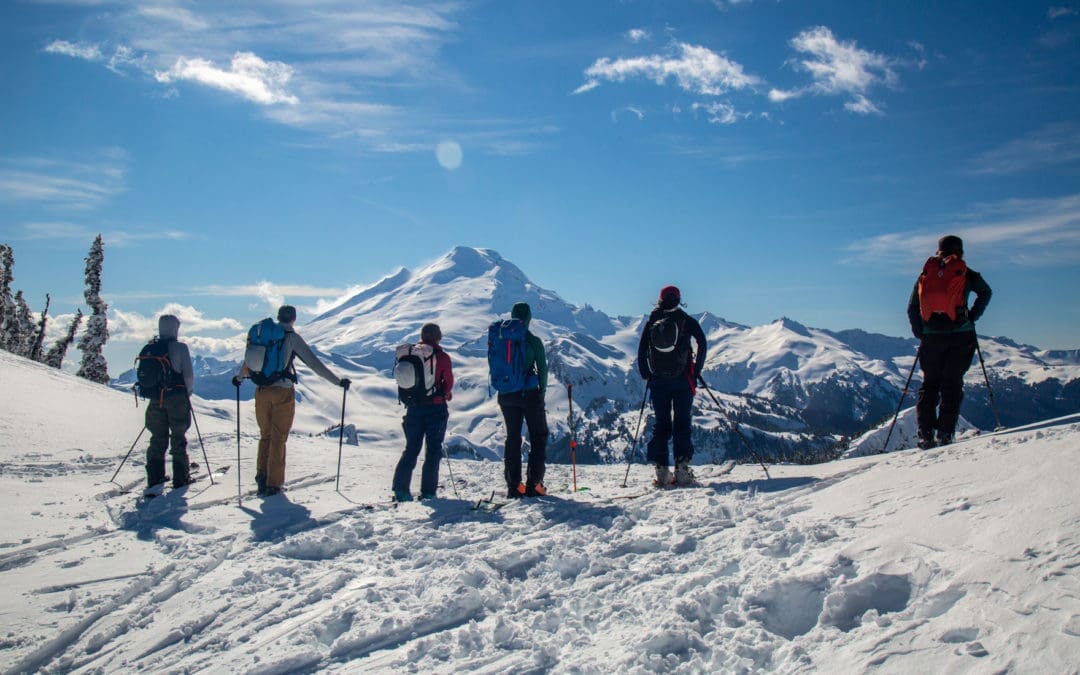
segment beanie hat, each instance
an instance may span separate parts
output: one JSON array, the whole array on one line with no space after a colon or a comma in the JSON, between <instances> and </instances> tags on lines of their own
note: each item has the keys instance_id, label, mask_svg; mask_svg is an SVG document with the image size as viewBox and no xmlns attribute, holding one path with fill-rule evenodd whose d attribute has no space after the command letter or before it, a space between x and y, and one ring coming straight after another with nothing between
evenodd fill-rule
<instances>
[{"instance_id":1,"label":"beanie hat","mask_svg":"<svg viewBox=\"0 0 1080 675\"><path fill-rule=\"evenodd\" d=\"M174 338L178 337L180 324L180 320L175 315L163 315L159 317L158 330L158 335L162 338Z\"/></svg>"},{"instance_id":2,"label":"beanie hat","mask_svg":"<svg viewBox=\"0 0 1080 675\"><path fill-rule=\"evenodd\" d=\"M297 314L295 307L288 305L282 305L278 311L277 318L280 323L291 323L296 320Z\"/></svg>"},{"instance_id":3,"label":"beanie hat","mask_svg":"<svg viewBox=\"0 0 1080 675\"><path fill-rule=\"evenodd\" d=\"M661 289L658 300L659 307L666 310L676 308L681 302L681 293L677 286L669 285Z\"/></svg>"},{"instance_id":4,"label":"beanie hat","mask_svg":"<svg viewBox=\"0 0 1080 675\"><path fill-rule=\"evenodd\" d=\"M531 308L526 302L518 302L513 305L511 312L511 317L520 320L527 325L531 322Z\"/></svg>"},{"instance_id":5,"label":"beanie hat","mask_svg":"<svg viewBox=\"0 0 1080 675\"><path fill-rule=\"evenodd\" d=\"M431 345L436 345L441 340L442 336L440 327L434 323L427 323L422 326L420 334L421 336L421 342Z\"/></svg>"},{"instance_id":6,"label":"beanie hat","mask_svg":"<svg viewBox=\"0 0 1080 675\"><path fill-rule=\"evenodd\" d=\"M960 237L953 235L948 235L941 238L938 243L938 251L944 254L963 254L963 243Z\"/></svg>"}]
</instances>

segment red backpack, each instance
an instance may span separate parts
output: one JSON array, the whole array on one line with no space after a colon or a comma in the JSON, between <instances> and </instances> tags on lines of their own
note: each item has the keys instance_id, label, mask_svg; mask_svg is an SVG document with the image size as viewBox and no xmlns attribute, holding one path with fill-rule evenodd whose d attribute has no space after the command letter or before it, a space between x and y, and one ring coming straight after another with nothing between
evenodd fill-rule
<instances>
[{"instance_id":1,"label":"red backpack","mask_svg":"<svg viewBox=\"0 0 1080 675\"><path fill-rule=\"evenodd\" d=\"M964 294L967 269L966 263L955 254L943 257L935 256L928 259L918 280L918 295L922 319L927 322L932 315L938 313L946 315L951 321L957 319L957 310L966 307Z\"/></svg>"}]
</instances>

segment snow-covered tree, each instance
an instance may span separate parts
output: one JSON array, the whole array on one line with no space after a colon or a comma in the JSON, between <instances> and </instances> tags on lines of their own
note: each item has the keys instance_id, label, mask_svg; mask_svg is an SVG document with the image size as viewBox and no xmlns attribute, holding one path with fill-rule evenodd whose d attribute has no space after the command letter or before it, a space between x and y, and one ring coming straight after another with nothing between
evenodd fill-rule
<instances>
[{"instance_id":1,"label":"snow-covered tree","mask_svg":"<svg viewBox=\"0 0 1080 675\"><path fill-rule=\"evenodd\" d=\"M11 247L5 244L0 244L0 348L9 349L9 336L16 328L16 314L15 305L12 295L11 287L13 280L13 251Z\"/></svg>"},{"instance_id":2,"label":"snow-covered tree","mask_svg":"<svg viewBox=\"0 0 1080 675\"><path fill-rule=\"evenodd\" d=\"M76 314L70 324L66 335L56 341L44 357L43 361L45 364L58 369L61 368L68 349L75 339L75 336L81 323L83 316L81 309L77 309Z\"/></svg>"},{"instance_id":3,"label":"snow-covered tree","mask_svg":"<svg viewBox=\"0 0 1080 675\"><path fill-rule=\"evenodd\" d=\"M46 333L47 315L51 301L50 295L46 293L46 304L37 323L35 332L33 337L28 355L32 360L42 362L43 358L42 348Z\"/></svg>"},{"instance_id":4,"label":"snow-covered tree","mask_svg":"<svg viewBox=\"0 0 1080 675\"><path fill-rule=\"evenodd\" d=\"M21 356L28 356L31 348L34 336L34 317L25 299L23 292L19 290L16 294L14 299L16 310L15 330L9 337L8 350Z\"/></svg>"},{"instance_id":5,"label":"snow-covered tree","mask_svg":"<svg viewBox=\"0 0 1080 675\"><path fill-rule=\"evenodd\" d=\"M103 384L109 381L106 361L103 350L108 338L107 317L107 305L100 296L102 267L104 258L104 245L100 233L96 238L86 259L85 276L86 287L84 293L85 300L92 313L88 319L86 331L80 340L77 348L83 352L83 358L77 375L86 379Z\"/></svg>"}]
</instances>

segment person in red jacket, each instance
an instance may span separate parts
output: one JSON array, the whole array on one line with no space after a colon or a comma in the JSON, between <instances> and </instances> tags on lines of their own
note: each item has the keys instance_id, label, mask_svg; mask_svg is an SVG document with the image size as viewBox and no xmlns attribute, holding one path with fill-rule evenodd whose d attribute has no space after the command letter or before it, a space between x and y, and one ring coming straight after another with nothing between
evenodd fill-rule
<instances>
[{"instance_id":1,"label":"person in red jacket","mask_svg":"<svg viewBox=\"0 0 1080 675\"><path fill-rule=\"evenodd\" d=\"M433 323L426 323L421 330L421 343L431 346L434 351L436 392L426 400L409 405L403 420L403 427L406 439L406 447L395 469L392 487L395 501L406 502L414 500L410 491L412 475L417 463L421 448L427 442L421 477L420 499L430 499L436 496L443 445L448 419L448 403L451 399L454 381L450 357L440 346L442 336L440 327Z\"/></svg>"},{"instance_id":2,"label":"person in red jacket","mask_svg":"<svg viewBox=\"0 0 1080 675\"><path fill-rule=\"evenodd\" d=\"M926 449L950 444L953 440L963 397L963 380L977 350L975 324L985 311L992 294L991 288L979 273L969 268L964 259L963 241L957 235L946 235L939 240L937 254L928 259L911 293L907 311L913 335L921 341L918 356L923 376L916 407L920 449ZM975 293L975 301L969 308L968 296Z\"/></svg>"}]
</instances>

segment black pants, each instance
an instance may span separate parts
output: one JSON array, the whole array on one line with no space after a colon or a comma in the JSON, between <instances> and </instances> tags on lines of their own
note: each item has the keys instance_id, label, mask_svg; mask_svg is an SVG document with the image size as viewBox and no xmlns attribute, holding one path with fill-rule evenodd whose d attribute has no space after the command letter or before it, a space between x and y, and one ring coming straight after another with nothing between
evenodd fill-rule
<instances>
[{"instance_id":1,"label":"black pants","mask_svg":"<svg viewBox=\"0 0 1080 675\"><path fill-rule=\"evenodd\" d=\"M650 396L654 414L654 423L652 436L647 446L647 458L650 463L668 465L668 442L672 441L674 458L677 465L682 460L690 461L694 453L691 437L693 392L690 382L685 375L672 378L654 377L650 382Z\"/></svg>"},{"instance_id":2,"label":"black pants","mask_svg":"<svg viewBox=\"0 0 1080 675\"><path fill-rule=\"evenodd\" d=\"M924 380L920 388L916 409L920 437L932 438L936 430L939 436L950 436L954 434L963 397L963 380L976 351L976 334L972 331L958 333L930 334L923 336L919 352L920 365Z\"/></svg>"},{"instance_id":3,"label":"black pants","mask_svg":"<svg viewBox=\"0 0 1080 675\"><path fill-rule=\"evenodd\" d=\"M186 433L191 423L191 413L186 393L172 393L165 396L162 403L152 399L148 402L145 417L145 426L150 432L151 438L147 451L147 460L146 465L149 485L155 485L163 481L165 476L165 455L168 448L172 457L174 480L178 469L182 469L184 473L181 477L186 477L188 462Z\"/></svg>"},{"instance_id":4,"label":"black pants","mask_svg":"<svg viewBox=\"0 0 1080 675\"><path fill-rule=\"evenodd\" d=\"M438 484L439 469L443 454L442 449L448 422L448 405L443 404L419 404L409 407L403 420L403 428L406 440L406 448L396 467L393 479L392 489L396 492L410 492L411 479L422 448L426 439L426 449L421 478L421 495L428 497L435 497Z\"/></svg>"},{"instance_id":5,"label":"black pants","mask_svg":"<svg viewBox=\"0 0 1080 675\"><path fill-rule=\"evenodd\" d=\"M545 472L546 448L548 437L548 430L543 393L539 390L525 391L499 395L498 402L506 424L507 434L504 456L504 473L508 487L514 489L521 483L521 473L522 426L524 422L528 425L530 446L527 468L526 488L542 484Z\"/></svg>"}]
</instances>

